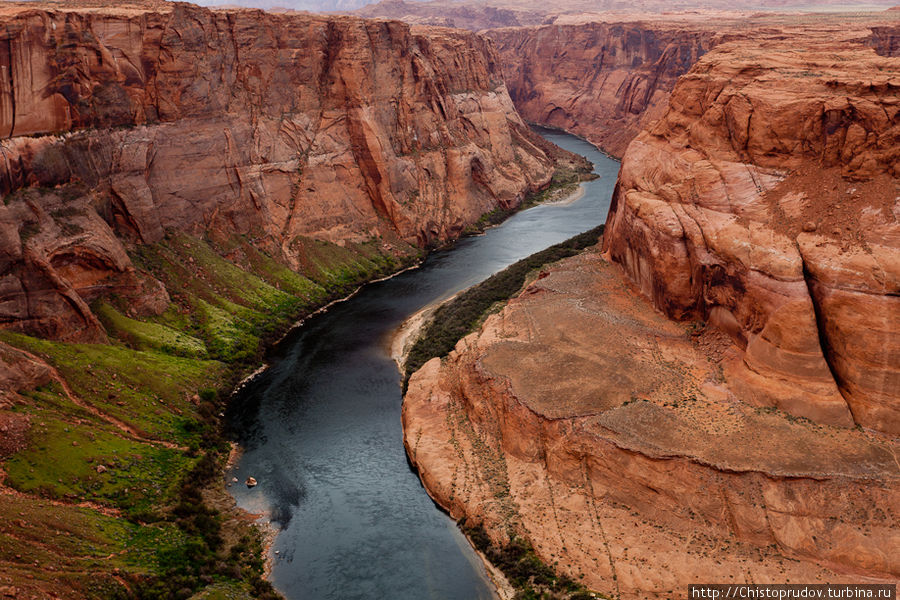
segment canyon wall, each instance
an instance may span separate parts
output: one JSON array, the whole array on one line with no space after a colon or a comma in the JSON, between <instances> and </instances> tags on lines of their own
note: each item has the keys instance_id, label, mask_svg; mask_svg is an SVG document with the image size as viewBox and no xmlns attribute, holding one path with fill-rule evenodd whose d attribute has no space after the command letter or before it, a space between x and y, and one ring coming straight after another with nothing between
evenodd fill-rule
<instances>
[{"instance_id":1,"label":"canyon wall","mask_svg":"<svg viewBox=\"0 0 900 600\"><path fill-rule=\"evenodd\" d=\"M869 42L878 54L885 56L891 56L895 57L900 56L900 25L892 26L878 26L872 27L872 33Z\"/></svg>"},{"instance_id":2,"label":"canyon wall","mask_svg":"<svg viewBox=\"0 0 900 600\"><path fill-rule=\"evenodd\" d=\"M0 251L4 257L0 282L0 323L39 334L68 339L99 339L103 337L85 303L109 286L122 290L157 287L134 277L125 246L158 242L168 229L215 236L246 235L280 262L297 269L296 238L308 236L337 243L374 239L424 246L452 238L485 212L517 204L526 192L548 183L552 163L534 143L506 93L495 55L486 41L465 32L411 30L407 24L350 18L272 15L256 11L212 11L177 3L158 10L135 8L105 11L14 9L0 43L0 130L3 134L0 180L6 202L0 208Z\"/></svg>"},{"instance_id":3,"label":"canyon wall","mask_svg":"<svg viewBox=\"0 0 900 600\"><path fill-rule=\"evenodd\" d=\"M726 366L740 356L714 328L698 328L670 321L622 279L621 269L594 250L551 266L477 332L462 339L446 359L433 359L411 377L403 408L405 444L411 460L432 497L456 518L483 525L491 539L502 546L515 536L527 539L544 561L590 589L622 599L687 598L688 584L714 581L766 583L893 582L899 574L900 471L895 461L897 442L853 429L823 426L748 404Z\"/></svg>"},{"instance_id":4,"label":"canyon wall","mask_svg":"<svg viewBox=\"0 0 900 600\"><path fill-rule=\"evenodd\" d=\"M615 156L622 156L628 144L646 125L662 116L675 83L714 43L714 33L695 23L675 24L627 22L623 23L591 23L491 30L484 32L496 45L501 58L509 92L519 111L526 120L576 133Z\"/></svg>"},{"instance_id":5,"label":"canyon wall","mask_svg":"<svg viewBox=\"0 0 900 600\"><path fill-rule=\"evenodd\" d=\"M625 156L603 246L658 307L673 318L703 318L728 331L745 353L742 369L749 395L758 404L776 405L796 415L827 423L868 427L894 434L900 433L900 345L895 334L900 326L900 228L897 202L900 173L900 61L880 56L862 44L821 39L806 41L807 48L799 59L790 41L776 35L750 44L732 42L707 55L676 85L667 115L633 142Z\"/></svg>"}]
</instances>

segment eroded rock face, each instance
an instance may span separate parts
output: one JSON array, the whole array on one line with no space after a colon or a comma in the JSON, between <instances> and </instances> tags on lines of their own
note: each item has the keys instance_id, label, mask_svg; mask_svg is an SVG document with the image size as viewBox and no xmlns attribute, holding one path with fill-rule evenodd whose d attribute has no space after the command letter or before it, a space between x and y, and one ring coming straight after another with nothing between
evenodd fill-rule
<instances>
[{"instance_id":1,"label":"eroded rock face","mask_svg":"<svg viewBox=\"0 0 900 600\"><path fill-rule=\"evenodd\" d=\"M900 56L900 26L897 25L893 26L878 26L872 28L872 35L870 39L870 43L877 53L886 56ZM899 11L898 6L891 9L891 11Z\"/></svg>"},{"instance_id":2,"label":"eroded rock face","mask_svg":"<svg viewBox=\"0 0 900 600\"><path fill-rule=\"evenodd\" d=\"M603 247L659 309L675 319L703 318L728 332L745 353L734 385L745 386L749 402L777 407L818 422L848 426L856 424L894 434L900 433L900 342L896 334L900 327L900 204L900 60L874 53L864 38L842 39L839 30L827 34L774 35L722 44L705 56L674 88L668 112L656 125L636 138L624 157ZM798 54L798 39L806 48Z\"/></svg>"},{"instance_id":3,"label":"eroded rock face","mask_svg":"<svg viewBox=\"0 0 900 600\"><path fill-rule=\"evenodd\" d=\"M684 23L677 25L657 23L627 22L623 23L593 23L493 30L485 32L495 43L500 54L510 94L525 120L567 130L580 135L614 155L621 156L628 144L646 125L662 116L676 80L714 45L714 33L694 24Z\"/></svg>"},{"instance_id":4,"label":"eroded rock face","mask_svg":"<svg viewBox=\"0 0 900 600\"><path fill-rule=\"evenodd\" d=\"M286 265L297 268L296 238L303 235L339 243L385 238L422 246L452 238L486 211L516 205L528 191L548 183L553 166L514 110L489 43L471 34L351 18L269 14L252 10L212 11L184 4L91 10L74 8L53 11L20 4L5 9L0 55L0 132L3 136L0 182L6 200L0 208L0 324L59 339L102 340L103 331L86 306L94 296L112 291L131 296L149 312L166 307L165 290L135 273L125 250L127 245L157 242L171 229L217 238L242 234Z\"/></svg>"},{"instance_id":5,"label":"eroded rock face","mask_svg":"<svg viewBox=\"0 0 900 600\"><path fill-rule=\"evenodd\" d=\"M553 265L477 332L465 337L446 360L433 359L412 376L403 409L405 445L430 494L455 517L483 523L490 536L501 545L512 533L526 537L544 560L598 592L627 599L685 597L688 584L704 582L713 572L718 580L764 583L846 581L894 581L900 573L900 532L895 528L900 511L900 472L895 461L897 442L869 433L793 419L781 411L753 407L744 386L735 385L733 364L742 361L740 350L716 328L699 329L669 320L623 278L620 269L597 252L588 252Z\"/></svg>"}]
</instances>

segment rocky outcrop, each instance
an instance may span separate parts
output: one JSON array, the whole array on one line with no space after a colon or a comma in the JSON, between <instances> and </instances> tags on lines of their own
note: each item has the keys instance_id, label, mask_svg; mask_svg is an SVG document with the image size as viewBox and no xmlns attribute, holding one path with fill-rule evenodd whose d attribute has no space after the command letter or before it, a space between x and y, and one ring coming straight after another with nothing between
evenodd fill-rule
<instances>
[{"instance_id":1,"label":"rocky outcrop","mask_svg":"<svg viewBox=\"0 0 900 600\"><path fill-rule=\"evenodd\" d=\"M4 9L5 30L0 35L0 133L0 182L5 198L0 210L0 325L60 339L99 341L105 335L87 305L94 298L112 291L133 298L137 308L154 312L168 302L159 284L136 273L125 249L158 241L171 229L222 240L240 234L286 266L299 268L296 240L303 235L340 244L378 239L387 250L399 244L425 246L455 237L487 210L516 205L528 191L548 183L553 166L516 113L502 80L497 59L488 41L462 31L412 29L403 23L240 10L212 11L186 4L135 5L117 9L47 9L20 4Z\"/></svg>"},{"instance_id":2,"label":"rocky outcrop","mask_svg":"<svg viewBox=\"0 0 900 600\"><path fill-rule=\"evenodd\" d=\"M660 309L673 318L703 318L728 332L744 351L742 379L754 403L775 406L819 422L867 427L900 434L900 347L894 334L900 325L900 230L897 201L900 155L900 63L833 33L830 38L806 39L807 49L798 58L795 42L780 35L748 43L731 41L706 56L676 85L667 115L633 142L624 158L604 243L607 251Z\"/></svg>"},{"instance_id":3,"label":"rocky outcrop","mask_svg":"<svg viewBox=\"0 0 900 600\"><path fill-rule=\"evenodd\" d=\"M620 269L595 251L568 259L543 271L536 281L474 333L461 340L447 359L433 359L412 376L403 407L405 442L410 457L431 495L455 517L483 523L490 536L501 545L512 535L526 536L543 560L596 591L620 598L684 598L689 584L715 580L753 583L894 581L899 574L900 471L895 460L897 443L879 436L790 418L782 412L752 407L744 387L734 385L732 365L742 354L716 329L677 324L655 310L644 296L623 281Z\"/></svg>"},{"instance_id":4,"label":"rocky outcrop","mask_svg":"<svg viewBox=\"0 0 900 600\"><path fill-rule=\"evenodd\" d=\"M893 26L878 26L872 27L872 33L869 42L878 54L885 56L891 56L895 57L900 56L900 24ZM890 11L900 11L900 7L893 7Z\"/></svg>"},{"instance_id":5,"label":"rocky outcrop","mask_svg":"<svg viewBox=\"0 0 900 600\"><path fill-rule=\"evenodd\" d=\"M495 43L500 54L510 94L524 119L540 124L564 129L582 136L615 156L621 156L628 144L644 126L662 116L675 83L714 43L714 33L695 24L625 23L588 23L576 25L553 25L535 28L501 29L485 32Z\"/></svg>"}]
</instances>

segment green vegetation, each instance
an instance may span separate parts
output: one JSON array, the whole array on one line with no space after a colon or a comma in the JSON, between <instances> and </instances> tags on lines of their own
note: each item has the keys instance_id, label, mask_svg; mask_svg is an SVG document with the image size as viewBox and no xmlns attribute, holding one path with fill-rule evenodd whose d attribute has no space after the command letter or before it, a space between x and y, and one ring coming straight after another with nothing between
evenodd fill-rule
<instances>
[{"instance_id":1,"label":"green vegetation","mask_svg":"<svg viewBox=\"0 0 900 600\"><path fill-rule=\"evenodd\" d=\"M158 244L139 247L131 258L139 270L163 282L172 301L160 316L138 316L127 297L107 296L91 306L110 336L110 344L75 344L44 340L0 329L0 341L38 356L55 370L7 411L29 417L28 445L0 458L5 478L1 483L24 493L48 511L41 522L21 508L18 496L0 493L0 564L14 586L92 598L136 597L142 599L182 598L237 599L278 597L263 577L263 548L257 531L229 512L227 495L218 483L229 449L220 422L225 400L217 390L231 391L236 381L259 363L265 346L300 318L372 278L388 274L421 257L418 250L395 241L391 249L378 240L344 246L303 238L293 242L303 275L290 270L239 235L219 243L173 232ZM63 513L80 525L69 529L72 539L58 538L63 528L47 519ZM27 536L7 530L20 513L34 526ZM44 571L38 565L63 565L66 573Z\"/></svg>"},{"instance_id":2,"label":"green vegetation","mask_svg":"<svg viewBox=\"0 0 900 600\"><path fill-rule=\"evenodd\" d=\"M465 234L470 235L480 233L492 226L499 224L517 212L524 210L545 202L563 198L572 193L576 190L580 182L588 180L595 176L584 170L570 168L558 165L547 188L529 195L520 205L509 209L497 208L482 215L477 222L466 228Z\"/></svg>"},{"instance_id":3,"label":"green vegetation","mask_svg":"<svg viewBox=\"0 0 900 600\"><path fill-rule=\"evenodd\" d=\"M39 583L41 588L49 592L58 591L60 597L109 598L126 597L123 588L112 576L112 569L135 573L152 572L158 549L183 544L183 534L171 523L162 523L149 527L140 525L86 508L47 503L13 495L0 495L0 561L3 565L4 581L15 584L23 580Z\"/></svg>"},{"instance_id":4,"label":"green vegetation","mask_svg":"<svg viewBox=\"0 0 900 600\"><path fill-rule=\"evenodd\" d=\"M158 577L138 579L135 596L141 600L188 599L211 584L220 584L216 593L223 594L227 591L246 590L250 597L262 600L276 600L280 597L263 577L264 569L263 549L258 532L250 531L231 544L227 544L222 513L209 506L204 495L220 475L228 446L215 423L217 420L210 411L205 419L208 449L182 481L175 505L167 519L175 523L185 537L184 543L161 548L156 552ZM209 399L215 394L205 394ZM213 400L204 400L211 405Z\"/></svg>"},{"instance_id":5,"label":"green vegetation","mask_svg":"<svg viewBox=\"0 0 900 600\"><path fill-rule=\"evenodd\" d=\"M399 259L381 249L377 240L342 247L329 242L298 237L292 243L304 275L291 271L238 235L215 249L211 242L173 232L161 243L139 248L134 258L136 265L163 282L170 293L175 306L152 322L139 326L115 311L126 308L113 302L113 309L99 309L103 323L114 327L124 341L137 348L157 348L188 356L202 356L201 347L207 357L241 367L248 367L257 363L265 343L292 322L331 300L346 295L362 283L376 277L386 275L419 258L419 252L411 247L404 247L405 258Z\"/></svg>"},{"instance_id":6,"label":"green vegetation","mask_svg":"<svg viewBox=\"0 0 900 600\"><path fill-rule=\"evenodd\" d=\"M215 387L226 375L226 367L221 362L183 358L159 352L139 351L120 345L98 344L70 344L39 339L0 330L0 340L38 355L54 366L71 388L74 395L102 412L131 426L142 436L186 445L198 437L188 430L197 410L191 399L200 388ZM77 416L83 419L85 410L67 400L59 388L55 387L31 406L40 408L47 402L70 420Z\"/></svg>"},{"instance_id":7,"label":"green vegetation","mask_svg":"<svg viewBox=\"0 0 900 600\"><path fill-rule=\"evenodd\" d=\"M45 497L78 501L86 499L119 508L133 516L147 513L160 501L172 497L174 485L188 469L193 460L177 450L152 446L120 437L110 427L96 426L90 429L75 426L54 415L31 414L32 418L43 418L32 431L33 437L28 447L11 458L5 465L10 485L23 492L36 492ZM98 465L103 467L103 473L97 471Z\"/></svg>"},{"instance_id":8,"label":"green vegetation","mask_svg":"<svg viewBox=\"0 0 900 600\"><path fill-rule=\"evenodd\" d=\"M432 358L446 356L461 338L474 330L485 316L496 304L506 301L522 288L530 272L547 264L578 253L599 241L605 226L601 225L523 259L460 294L437 309L431 321L424 328L409 353L404 368L406 375L405 387L410 375Z\"/></svg>"},{"instance_id":9,"label":"green vegetation","mask_svg":"<svg viewBox=\"0 0 900 600\"><path fill-rule=\"evenodd\" d=\"M156 350L169 354L180 356L202 358L207 356L207 348L202 340L162 324L158 323L135 320L123 315L107 302L102 301L92 307L95 315L99 318L110 335L126 343L131 347L143 350Z\"/></svg>"},{"instance_id":10,"label":"green vegetation","mask_svg":"<svg viewBox=\"0 0 900 600\"><path fill-rule=\"evenodd\" d=\"M172 234L158 244L139 248L135 260L136 264L164 283L176 306L156 319L156 329L136 331L134 327L124 328L137 344L161 346L176 346L182 351L203 345L208 357L227 363L247 366L258 357L262 342L284 327L284 323L322 302L328 294L312 281L285 269L260 269L259 274L250 273L219 255L208 242L182 234ZM185 337L173 340L166 330L179 330ZM106 316L104 323L112 321Z\"/></svg>"},{"instance_id":11,"label":"green vegetation","mask_svg":"<svg viewBox=\"0 0 900 600\"><path fill-rule=\"evenodd\" d=\"M396 271L404 266L403 262L379 249L379 242L375 239L359 244L348 244L346 248L330 242L299 237L293 241L293 249L299 252L303 270L314 281L332 295L342 296L352 291L360 282L387 275ZM412 261L406 259L408 263L422 258L420 251L410 248Z\"/></svg>"},{"instance_id":12,"label":"green vegetation","mask_svg":"<svg viewBox=\"0 0 900 600\"><path fill-rule=\"evenodd\" d=\"M495 566L501 571L516 591L515 600L589 600L602 597L589 591L580 584L567 577L558 575L538 557L529 543L523 538L513 535L506 546L500 547L492 542L481 524L470 524L464 520L458 524L476 548Z\"/></svg>"}]
</instances>

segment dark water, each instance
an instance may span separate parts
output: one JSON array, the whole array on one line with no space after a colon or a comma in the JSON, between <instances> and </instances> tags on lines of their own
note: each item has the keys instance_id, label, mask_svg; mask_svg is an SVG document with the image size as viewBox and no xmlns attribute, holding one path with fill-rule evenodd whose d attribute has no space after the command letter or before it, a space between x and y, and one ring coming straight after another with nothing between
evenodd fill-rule
<instances>
[{"instance_id":1,"label":"dark water","mask_svg":"<svg viewBox=\"0 0 900 600\"><path fill-rule=\"evenodd\" d=\"M515 261L604 222L619 165L582 140L562 133L540 130L541 134L559 145L590 158L601 178L587 183L584 197L568 205L543 205L524 211L483 235L462 240L453 249L432 254L420 268L366 287L357 296L308 321L274 365L246 387L230 416L232 426L242 432L243 457L227 477L240 480L230 488L240 507L268 515L282 529L276 539L272 582L289 600L424 599L471 600L494 597L482 566L453 521L432 502L408 464L402 442L400 377L387 349L391 335L407 317L423 307L482 280ZM260 485L249 490L242 484L248 475L256 478Z\"/></svg>"}]
</instances>

